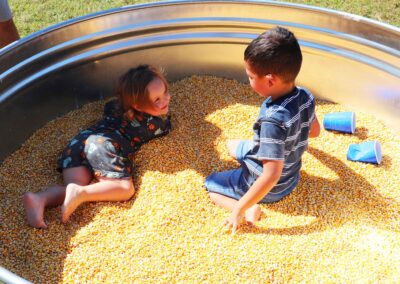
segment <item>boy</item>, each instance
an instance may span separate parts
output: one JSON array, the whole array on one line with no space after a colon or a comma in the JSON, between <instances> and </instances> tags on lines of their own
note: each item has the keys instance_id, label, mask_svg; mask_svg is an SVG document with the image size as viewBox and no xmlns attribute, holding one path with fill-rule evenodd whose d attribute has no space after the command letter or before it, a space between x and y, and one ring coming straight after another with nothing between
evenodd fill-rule
<instances>
[{"instance_id":1,"label":"boy","mask_svg":"<svg viewBox=\"0 0 400 284\"><path fill-rule=\"evenodd\" d=\"M218 205L231 211L231 215L226 220L224 225L235 233L243 218L248 222L253 224L260 219L261 209L258 203L269 203L278 201L291 192L299 181L301 164L301 157L307 147L309 137L318 137L321 128L315 113L315 100L310 92L295 85L295 80L301 68L302 56L299 44L293 33L282 27L276 27L255 38L245 50L244 61L246 72L253 90L266 99L262 104L258 118L253 126L254 132L254 141L238 140L228 140L228 148L229 154L238 160L242 166L238 169L224 172L214 173L207 177L204 184L208 191L212 200Z\"/></svg>"}]
</instances>

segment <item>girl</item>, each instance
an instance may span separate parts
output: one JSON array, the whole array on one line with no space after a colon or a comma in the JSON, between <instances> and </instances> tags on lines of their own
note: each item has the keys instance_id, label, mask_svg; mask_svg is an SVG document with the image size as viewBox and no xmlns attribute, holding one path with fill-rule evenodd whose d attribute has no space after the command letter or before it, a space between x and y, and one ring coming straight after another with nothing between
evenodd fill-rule
<instances>
[{"instance_id":1,"label":"girl","mask_svg":"<svg viewBox=\"0 0 400 284\"><path fill-rule=\"evenodd\" d=\"M58 161L57 170L62 172L64 185L56 185L38 193L29 192L24 195L23 201L29 225L36 228L46 228L47 225L44 220L44 211L46 207L53 207L61 205L61 219L64 224L81 203L93 201L125 201L130 199L135 192L132 180L132 154L144 143L154 138L169 133L171 126L169 118L164 120L158 116L167 114L170 98L167 82L163 75L154 67L147 65L141 65L130 70L121 77L116 92L116 99L105 104L103 119L87 129L82 131L70 141ZM93 176L98 182L91 183Z\"/></svg>"}]
</instances>

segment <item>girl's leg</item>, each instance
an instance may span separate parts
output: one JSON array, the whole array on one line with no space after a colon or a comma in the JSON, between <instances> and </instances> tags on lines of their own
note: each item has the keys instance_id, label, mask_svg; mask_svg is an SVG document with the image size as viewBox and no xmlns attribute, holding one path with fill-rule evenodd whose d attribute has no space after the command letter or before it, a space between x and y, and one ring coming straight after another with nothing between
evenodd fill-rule
<instances>
[{"instance_id":1,"label":"girl's leg","mask_svg":"<svg viewBox=\"0 0 400 284\"><path fill-rule=\"evenodd\" d=\"M230 210L228 211L233 211L238 201L234 199L218 193L210 192L209 193L210 197L214 203L225 209ZM261 207L257 204L254 205L245 211L245 220L250 223L254 224L260 219L261 213Z\"/></svg>"},{"instance_id":2,"label":"girl's leg","mask_svg":"<svg viewBox=\"0 0 400 284\"><path fill-rule=\"evenodd\" d=\"M125 201L130 199L135 192L133 183L131 178L127 179L114 179L99 177L97 183L95 183L84 186L74 183L67 184L64 202L61 208L62 212L62 222L67 222L70 216L76 209L79 205L85 202L96 201Z\"/></svg>"},{"instance_id":3,"label":"girl's leg","mask_svg":"<svg viewBox=\"0 0 400 284\"><path fill-rule=\"evenodd\" d=\"M46 189L45 191L35 193L31 192L26 193L23 198L23 201L29 225L36 228L46 228L47 226L44 220L44 212L45 208L50 207L55 207L63 204L65 197L66 185L73 182L73 183L81 185L85 185L89 184L92 179L92 176L89 170L85 167L77 167L63 170L63 174L64 186L60 185L56 185Z\"/></svg>"}]
</instances>

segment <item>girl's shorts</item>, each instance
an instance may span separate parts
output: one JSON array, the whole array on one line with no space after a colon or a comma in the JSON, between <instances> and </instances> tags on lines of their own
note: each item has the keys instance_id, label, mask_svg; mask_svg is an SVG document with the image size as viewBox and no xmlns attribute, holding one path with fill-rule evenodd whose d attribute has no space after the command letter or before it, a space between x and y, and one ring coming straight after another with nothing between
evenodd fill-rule
<instances>
[{"instance_id":1,"label":"girl's shorts","mask_svg":"<svg viewBox=\"0 0 400 284\"><path fill-rule=\"evenodd\" d=\"M132 163L130 157L131 154L125 150L132 148L128 141L118 134L114 132L93 132L89 130L85 130L80 133L73 139L70 142L64 150L60 158L58 159L57 170L61 172L64 169L82 166L85 166L92 171L94 176L119 179L124 178L128 178L132 176Z\"/></svg>"},{"instance_id":2,"label":"girl's shorts","mask_svg":"<svg viewBox=\"0 0 400 284\"><path fill-rule=\"evenodd\" d=\"M204 185L209 192L216 193L238 200L244 195L255 181L257 179L249 173L244 163L244 160L249 151L253 148L253 142L249 140L243 140L239 142L236 150L235 157L240 163L241 167L238 169L221 172L217 172L213 173L206 178ZM270 203L278 201L291 192L292 188L290 191L285 191L278 194L269 192L259 203Z\"/></svg>"}]
</instances>

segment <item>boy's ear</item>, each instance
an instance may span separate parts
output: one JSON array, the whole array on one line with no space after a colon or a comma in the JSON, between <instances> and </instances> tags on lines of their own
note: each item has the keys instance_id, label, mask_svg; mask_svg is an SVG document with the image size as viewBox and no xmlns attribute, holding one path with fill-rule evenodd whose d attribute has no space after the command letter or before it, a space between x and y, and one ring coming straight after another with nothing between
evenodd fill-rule
<instances>
[{"instance_id":1,"label":"boy's ear","mask_svg":"<svg viewBox=\"0 0 400 284\"><path fill-rule=\"evenodd\" d=\"M265 76L268 81L268 86L271 87L276 83L276 77L272 74L269 74L265 75Z\"/></svg>"}]
</instances>

